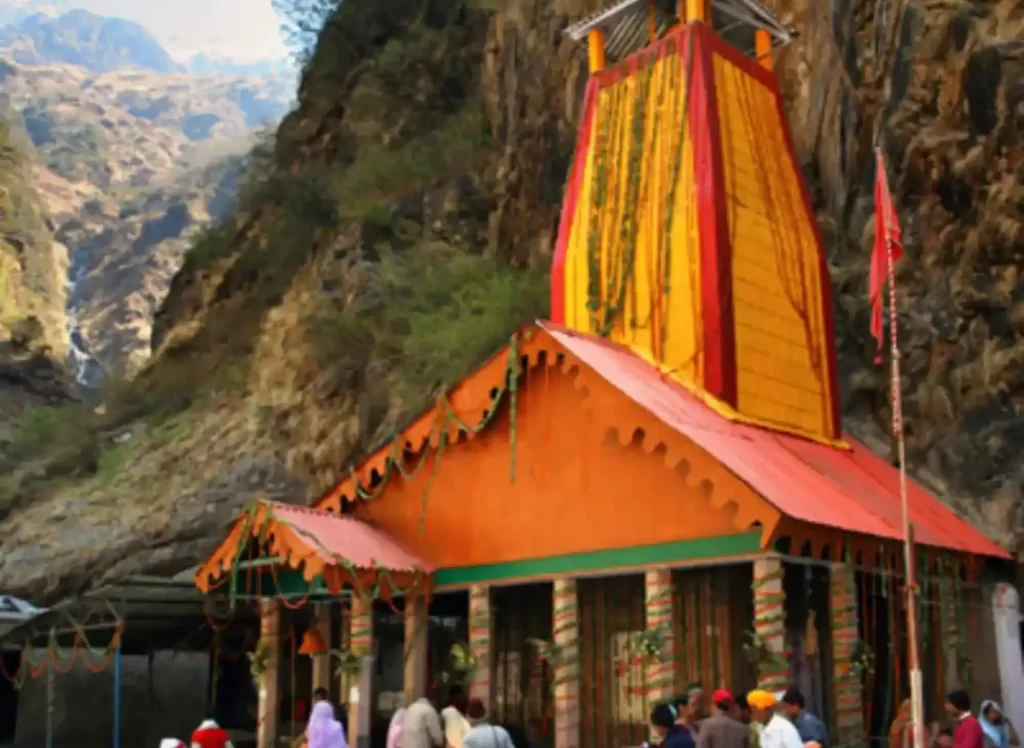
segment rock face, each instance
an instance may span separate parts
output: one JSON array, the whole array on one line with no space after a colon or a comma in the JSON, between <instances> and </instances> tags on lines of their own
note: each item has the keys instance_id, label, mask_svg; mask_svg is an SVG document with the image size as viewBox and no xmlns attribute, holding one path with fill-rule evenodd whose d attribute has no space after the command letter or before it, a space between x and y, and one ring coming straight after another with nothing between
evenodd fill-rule
<instances>
[{"instance_id":1,"label":"rock face","mask_svg":"<svg viewBox=\"0 0 1024 748\"><path fill-rule=\"evenodd\" d=\"M1024 282L1024 43L1024 17L1013 2L896 4L900 12L875 17L884 9L874 3L778 3L805 32L801 43L786 51L780 61L799 147L819 188L819 203L831 242L839 343L849 426L863 435L886 432L888 372L871 366L865 283L873 226L874 133L878 131L902 218L906 258L899 268L903 393L911 461L919 478L949 500L952 505L1008 547L1016 547L1024 524L1024 465L1010 457L1024 449Z\"/></svg>"},{"instance_id":2,"label":"rock face","mask_svg":"<svg viewBox=\"0 0 1024 748\"><path fill-rule=\"evenodd\" d=\"M130 571L179 571L196 562L232 514L260 494L307 502L330 486L352 460L501 342L524 317L544 315L544 286L586 73L585 50L563 37L564 27L598 5L584 0L483 2L346 0L330 18L303 74L298 108L281 123L273 150L246 176L236 213L197 239L152 325L155 360L140 373L128 398L110 404L131 451L112 478L96 468L47 484L8 519L0 557L0 585L47 598ZM800 42L781 53L776 66L787 94L796 140L816 197L833 268L842 377L849 428L884 453L888 447L886 377L872 365L866 286L872 205L873 133L878 129L892 168L907 244L899 274L904 360L903 390L913 469L960 510L1005 544L1016 544L1021 487L1022 351L1022 115L1020 20L1013 0L964 5L900 4L898 17L875 17L877 2L778 0L776 10L803 31Z\"/></svg>"}]
</instances>

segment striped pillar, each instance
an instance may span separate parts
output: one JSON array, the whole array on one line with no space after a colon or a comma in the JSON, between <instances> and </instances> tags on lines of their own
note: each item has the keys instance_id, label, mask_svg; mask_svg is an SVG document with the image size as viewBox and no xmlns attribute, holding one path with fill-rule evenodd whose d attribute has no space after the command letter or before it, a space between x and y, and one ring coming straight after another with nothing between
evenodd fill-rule
<instances>
[{"instance_id":1,"label":"striped pillar","mask_svg":"<svg viewBox=\"0 0 1024 748\"><path fill-rule=\"evenodd\" d=\"M555 709L555 748L579 748L579 723L580 717L579 694L579 634L577 586L574 579L559 579L554 581L553 600L553 638Z\"/></svg>"},{"instance_id":2,"label":"striped pillar","mask_svg":"<svg viewBox=\"0 0 1024 748\"><path fill-rule=\"evenodd\" d=\"M853 570L837 563L830 570L830 605L833 653L833 679L834 709L837 744L847 746L861 745L866 736L864 724L860 673L853 665L853 657L859 641L858 618L855 578Z\"/></svg>"},{"instance_id":3,"label":"striped pillar","mask_svg":"<svg viewBox=\"0 0 1024 748\"><path fill-rule=\"evenodd\" d=\"M280 632L280 606L277 598L261 598L259 602L260 620L260 649L266 653L266 666L258 687L258 703L257 748L274 748L277 742L279 703L278 673L281 649Z\"/></svg>"},{"instance_id":4,"label":"striped pillar","mask_svg":"<svg viewBox=\"0 0 1024 748\"><path fill-rule=\"evenodd\" d=\"M474 663L469 686L469 696L473 699L479 699L490 711L493 707L493 690L491 670L493 661L492 640L493 632L492 609L490 594L490 588L486 585L473 585L469 591L469 653Z\"/></svg>"},{"instance_id":5,"label":"striped pillar","mask_svg":"<svg viewBox=\"0 0 1024 748\"><path fill-rule=\"evenodd\" d=\"M653 569L645 572L645 610L647 630L655 632L661 643L661 652L648 662L646 676L649 703L654 704L672 698L674 689L675 638L673 622L673 586L672 571L668 569Z\"/></svg>"},{"instance_id":6,"label":"striped pillar","mask_svg":"<svg viewBox=\"0 0 1024 748\"><path fill-rule=\"evenodd\" d=\"M781 559L769 557L754 561L752 589L754 601L754 632L766 647L766 655L758 665L758 687L770 691L777 691L786 688L790 679L790 672L785 632L785 593L783 587L783 571Z\"/></svg>"}]
</instances>

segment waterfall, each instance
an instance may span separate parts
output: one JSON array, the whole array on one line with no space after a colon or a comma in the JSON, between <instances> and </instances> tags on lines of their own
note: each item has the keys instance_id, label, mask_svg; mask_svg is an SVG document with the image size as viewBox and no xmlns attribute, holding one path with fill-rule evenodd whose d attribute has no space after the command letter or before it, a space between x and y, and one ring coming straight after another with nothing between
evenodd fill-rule
<instances>
[{"instance_id":1,"label":"waterfall","mask_svg":"<svg viewBox=\"0 0 1024 748\"><path fill-rule=\"evenodd\" d=\"M83 250L71 249L66 285L66 310L68 345L68 364L78 384L83 387L92 389L97 387L102 383L104 373L100 365L90 354L87 343L83 337L78 316L80 311L75 292L78 284L84 276Z\"/></svg>"}]
</instances>

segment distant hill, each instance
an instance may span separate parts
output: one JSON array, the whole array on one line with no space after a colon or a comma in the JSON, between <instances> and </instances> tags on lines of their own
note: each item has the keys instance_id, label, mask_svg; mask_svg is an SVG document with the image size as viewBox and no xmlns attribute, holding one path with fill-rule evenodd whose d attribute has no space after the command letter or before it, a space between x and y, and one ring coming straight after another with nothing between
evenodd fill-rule
<instances>
[{"instance_id":1,"label":"distant hill","mask_svg":"<svg viewBox=\"0 0 1024 748\"><path fill-rule=\"evenodd\" d=\"M0 29L0 54L17 63L24 65L70 64L82 67L92 72L106 72L131 68L157 72L174 72L183 70L147 30L139 24L122 19L103 17L78 9L53 18L39 12Z\"/></svg>"},{"instance_id":2,"label":"distant hill","mask_svg":"<svg viewBox=\"0 0 1024 748\"><path fill-rule=\"evenodd\" d=\"M249 61L243 62L230 59L218 59L205 54L197 54L188 62L187 67L189 71L198 75L223 74L240 75L273 76L288 75L297 77L297 73L287 59L273 59Z\"/></svg>"}]
</instances>

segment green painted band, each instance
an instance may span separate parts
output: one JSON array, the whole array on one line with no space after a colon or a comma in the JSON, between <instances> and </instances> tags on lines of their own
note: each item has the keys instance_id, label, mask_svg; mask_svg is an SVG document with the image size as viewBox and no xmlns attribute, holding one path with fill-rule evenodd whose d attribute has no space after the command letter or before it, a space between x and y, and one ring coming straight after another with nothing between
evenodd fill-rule
<instances>
[{"instance_id":1,"label":"green painted band","mask_svg":"<svg viewBox=\"0 0 1024 748\"><path fill-rule=\"evenodd\" d=\"M440 569L432 575L436 587L448 587L497 582L525 578L568 575L619 568L637 567L725 557L760 552L761 535L759 531L746 533L626 548L563 555L543 558L475 566Z\"/></svg>"},{"instance_id":2,"label":"green painted band","mask_svg":"<svg viewBox=\"0 0 1024 748\"><path fill-rule=\"evenodd\" d=\"M435 587L457 587L527 578L541 578L617 569L725 558L761 552L761 532L752 532L642 546L563 555L544 558L474 566L445 568L434 572L433 579ZM260 568L280 562L276 559L259 559L250 564L261 572L249 583L256 589L239 589L238 599L266 595L290 598L308 595L312 599L322 599L331 597L320 577L311 584L303 580L301 572L284 568L274 578Z\"/></svg>"}]
</instances>

